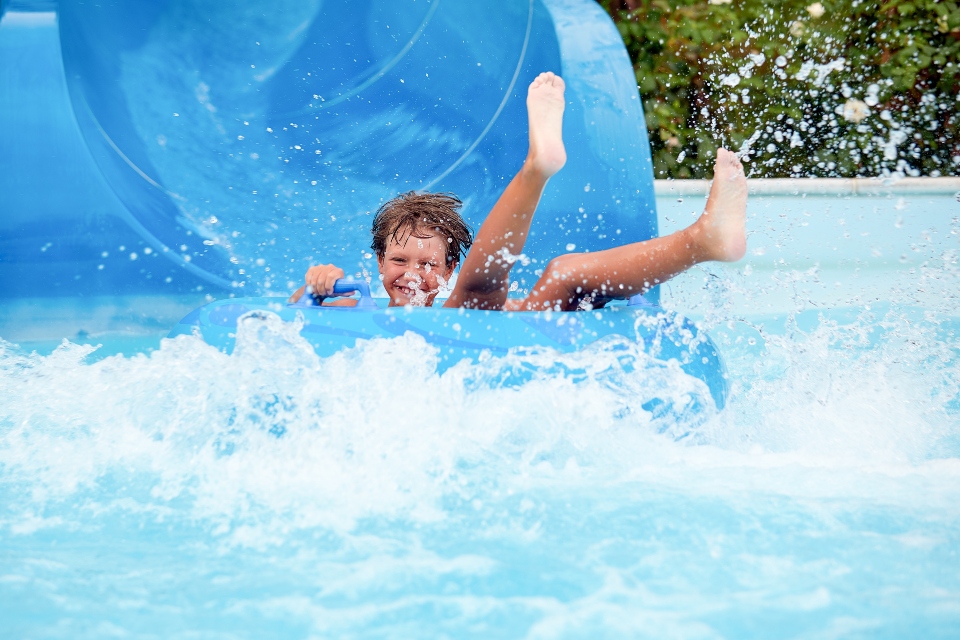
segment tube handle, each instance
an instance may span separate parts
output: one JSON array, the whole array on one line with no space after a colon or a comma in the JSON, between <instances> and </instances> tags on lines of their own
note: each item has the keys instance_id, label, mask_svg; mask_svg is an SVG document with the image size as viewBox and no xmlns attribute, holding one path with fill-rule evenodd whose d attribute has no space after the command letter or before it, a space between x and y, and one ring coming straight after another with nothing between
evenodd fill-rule
<instances>
[{"instance_id":1,"label":"tube handle","mask_svg":"<svg viewBox=\"0 0 960 640\"><path fill-rule=\"evenodd\" d=\"M334 309L375 310L379 308L372 297L369 283L363 280L358 280L354 278L346 277L337 280L334 284L333 292L337 294L351 293L355 291L359 292L360 296L356 307L328 307ZM316 307L321 306L320 301L311 293L305 292L297 302L291 305L297 307Z\"/></svg>"}]
</instances>

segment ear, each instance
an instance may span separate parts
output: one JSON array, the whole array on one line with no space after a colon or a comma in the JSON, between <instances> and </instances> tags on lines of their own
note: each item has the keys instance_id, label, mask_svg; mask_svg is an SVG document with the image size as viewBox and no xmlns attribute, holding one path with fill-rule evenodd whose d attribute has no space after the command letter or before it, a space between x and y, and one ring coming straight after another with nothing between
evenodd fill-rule
<instances>
[{"instance_id":1,"label":"ear","mask_svg":"<svg viewBox=\"0 0 960 640\"><path fill-rule=\"evenodd\" d=\"M380 255L377 256L378 270L381 275L383 274L384 258L386 256Z\"/></svg>"}]
</instances>

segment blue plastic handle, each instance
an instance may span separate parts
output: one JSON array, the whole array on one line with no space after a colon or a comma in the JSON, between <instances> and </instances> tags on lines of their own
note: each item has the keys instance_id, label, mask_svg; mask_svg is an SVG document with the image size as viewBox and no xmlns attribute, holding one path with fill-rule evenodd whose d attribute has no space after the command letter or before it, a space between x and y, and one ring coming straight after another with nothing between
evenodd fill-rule
<instances>
[{"instance_id":1,"label":"blue plastic handle","mask_svg":"<svg viewBox=\"0 0 960 640\"><path fill-rule=\"evenodd\" d=\"M327 307L335 309L374 310L379 308L373 299L369 284L365 281L352 278L340 278L334 284L333 292L337 294L343 294L357 291L360 295L357 305L353 307ZM290 306L301 307L314 307L321 306L321 302L311 293L305 292L298 301Z\"/></svg>"},{"instance_id":2,"label":"blue plastic handle","mask_svg":"<svg viewBox=\"0 0 960 640\"><path fill-rule=\"evenodd\" d=\"M334 284L333 291L337 294L350 293L354 291L360 292L361 297L372 298L369 285L366 281L361 280L357 280L353 278L340 278Z\"/></svg>"}]
</instances>

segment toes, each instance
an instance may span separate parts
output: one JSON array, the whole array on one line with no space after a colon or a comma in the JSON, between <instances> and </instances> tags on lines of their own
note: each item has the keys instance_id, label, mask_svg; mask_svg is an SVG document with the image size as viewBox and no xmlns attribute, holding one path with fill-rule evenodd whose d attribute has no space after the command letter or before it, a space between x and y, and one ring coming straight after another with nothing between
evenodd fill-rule
<instances>
[{"instance_id":1,"label":"toes","mask_svg":"<svg viewBox=\"0 0 960 640\"><path fill-rule=\"evenodd\" d=\"M545 72L540 76L544 78L545 84L549 84L554 87L558 88L563 89L564 83L561 77L552 72Z\"/></svg>"},{"instance_id":2,"label":"toes","mask_svg":"<svg viewBox=\"0 0 960 640\"><path fill-rule=\"evenodd\" d=\"M737 154L723 148L718 148L714 171L715 177L720 176L725 176L731 179L735 179L744 175L744 171L743 166Z\"/></svg>"},{"instance_id":3,"label":"toes","mask_svg":"<svg viewBox=\"0 0 960 640\"><path fill-rule=\"evenodd\" d=\"M558 88L562 91L565 87L565 84L561 77L549 71L540 73L530 84L530 90L535 89L540 87L546 85Z\"/></svg>"},{"instance_id":4,"label":"toes","mask_svg":"<svg viewBox=\"0 0 960 640\"><path fill-rule=\"evenodd\" d=\"M720 148L717 152L717 159L716 163L717 167L728 166L735 170L742 169L742 166L739 159L736 154L724 148Z\"/></svg>"}]
</instances>

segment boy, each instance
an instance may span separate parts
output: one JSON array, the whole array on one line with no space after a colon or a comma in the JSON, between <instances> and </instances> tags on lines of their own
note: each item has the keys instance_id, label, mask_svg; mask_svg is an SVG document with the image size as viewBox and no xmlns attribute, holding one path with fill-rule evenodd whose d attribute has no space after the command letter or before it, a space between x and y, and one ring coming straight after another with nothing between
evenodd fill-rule
<instances>
[{"instance_id":1,"label":"boy","mask_svg":"<svg viewBox=\"0 0 960 640\"><path fill-rule=\"evenodd\" d=\"M562 140L562 117L564 109L564 83L560 77L548 72L535 79L528 89L529 152L522 168L512 180L483 223L474 240L459 214L460 201L451 195L406 193L382 205L373 222L373 245L383 283L393 306L430 306L464 257L459 277L444 307L537 311L548 309L561 311L600 307L608 301L641 293L699 263L707 261L737 261L746 251L745 223L747 188L742 166L734 154L722 148L718 151L712 187L703 214L693 225L671 235L591 253L562 255L550 261L526 298L508 300L509 272L517 255L521 254L539 200L549 178L561 169L567 159ZM343 270L329 264L310 267L305 276L305 285L290 298L295 302L307 289L320 299L333 296L333 283L344 276ZM356 304L351 299L332 304Z\"/></svg>"}]
</instances>

